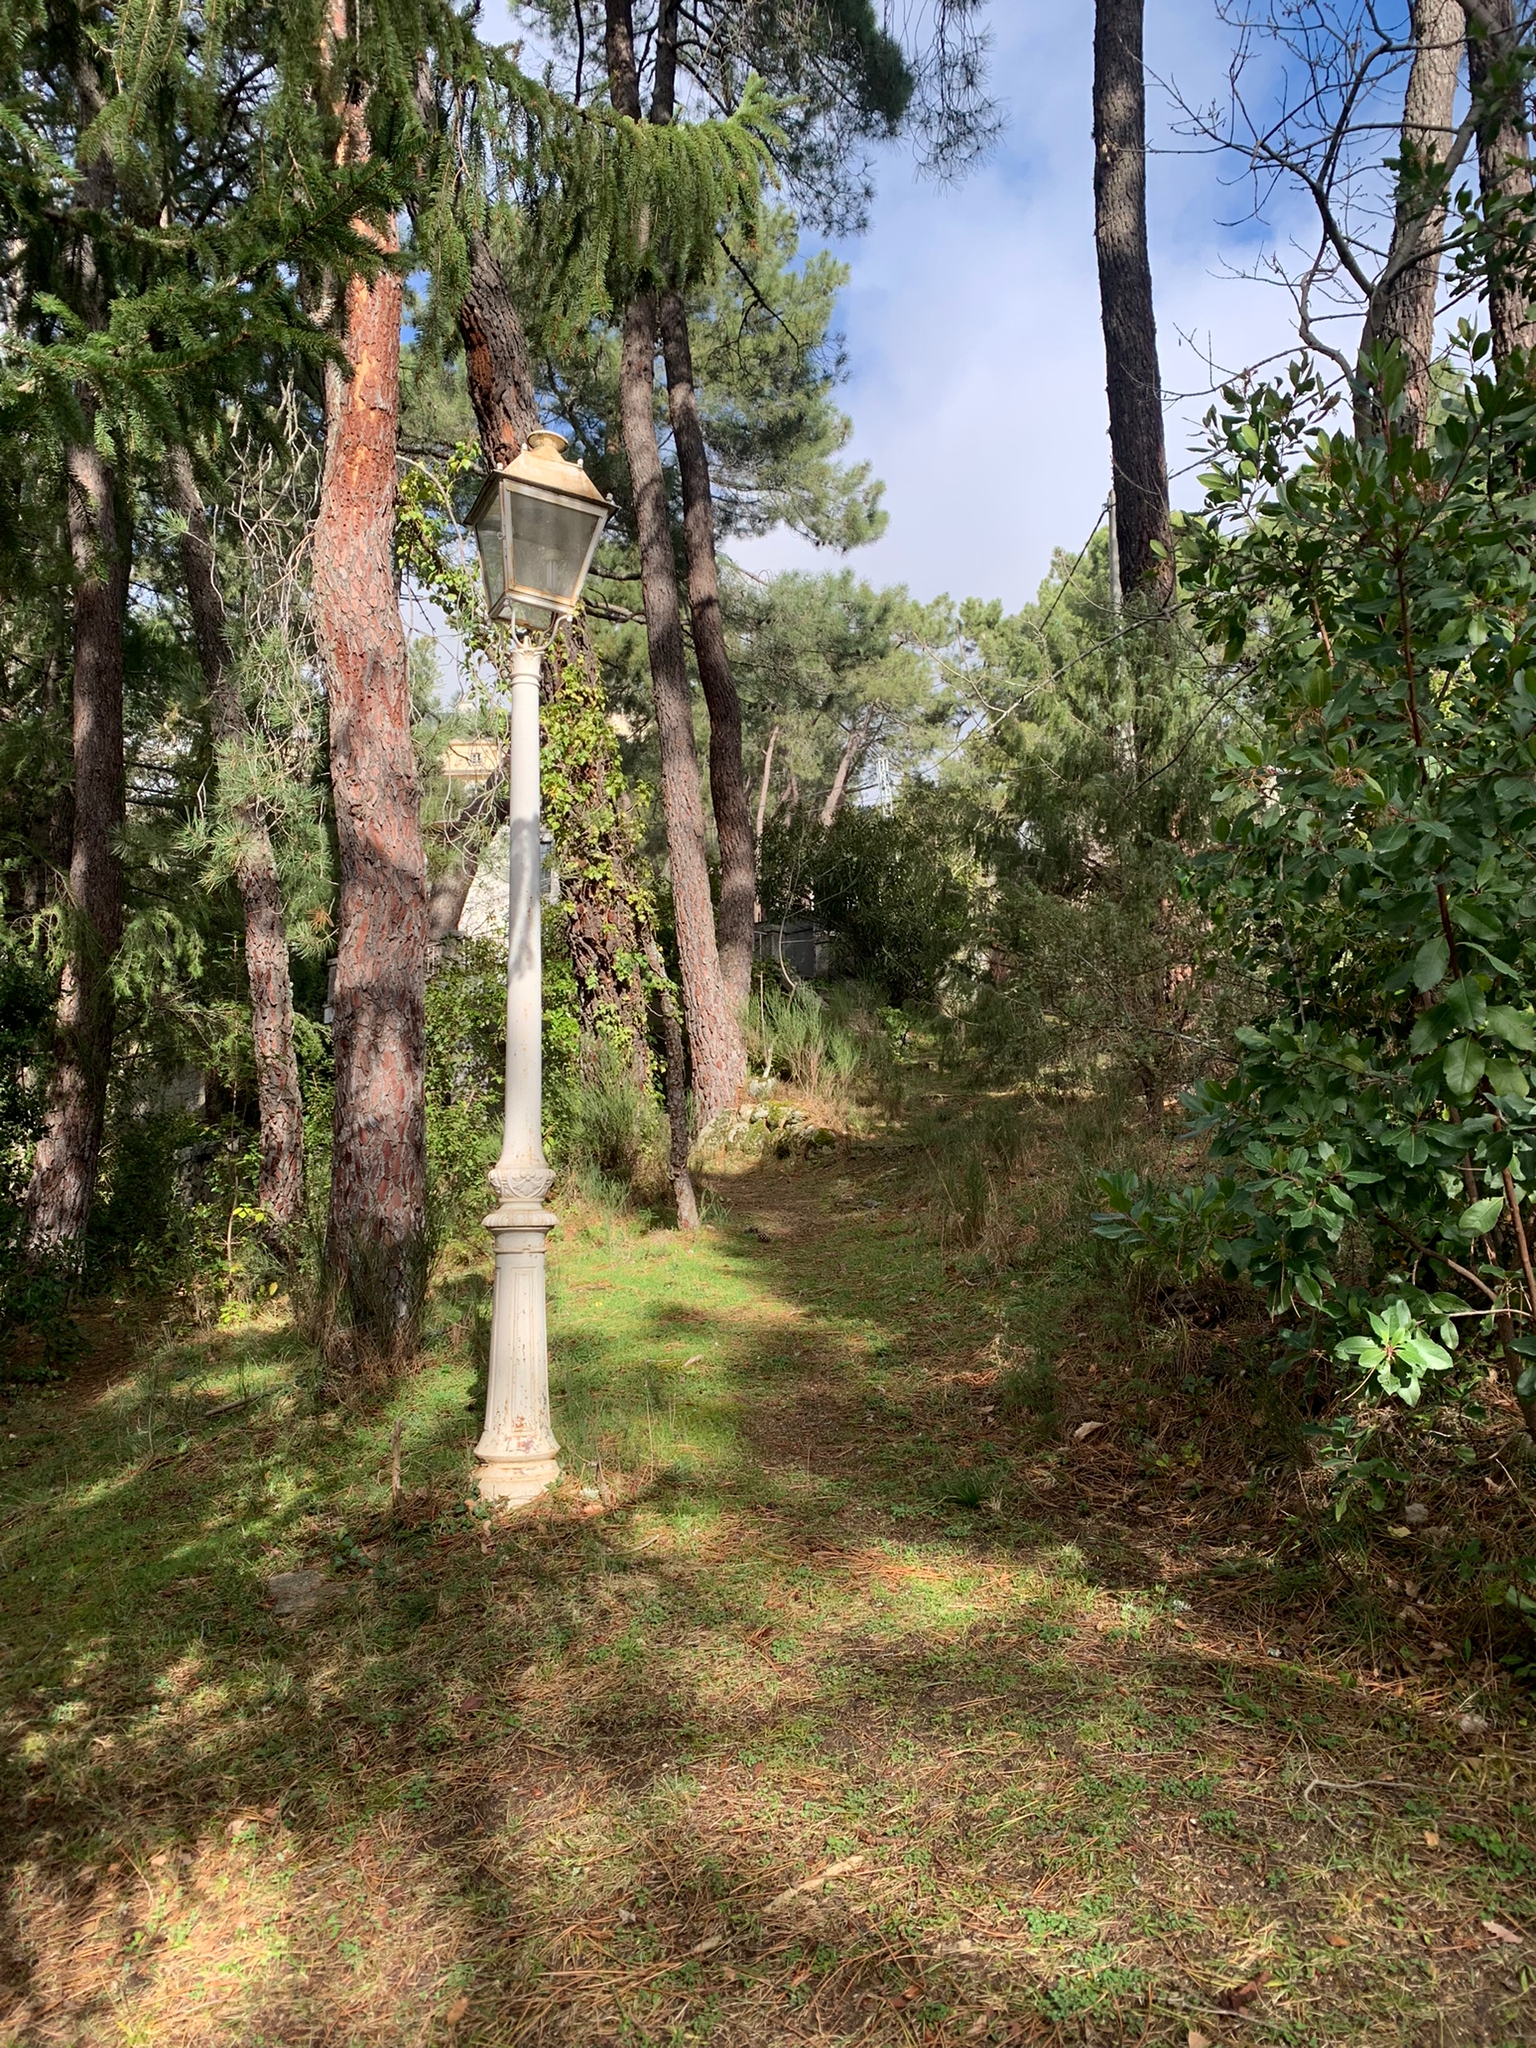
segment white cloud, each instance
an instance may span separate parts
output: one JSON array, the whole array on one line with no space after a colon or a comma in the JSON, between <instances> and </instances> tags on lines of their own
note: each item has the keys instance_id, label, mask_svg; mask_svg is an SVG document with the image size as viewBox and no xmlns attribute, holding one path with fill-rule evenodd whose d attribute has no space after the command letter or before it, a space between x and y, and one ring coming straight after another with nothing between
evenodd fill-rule
<instances>
[{"instance_id":1,"label":"white cloud","mask_svg":"<svg viewBox=\"0 0 1536 2048\"><path fill-rule=\"evenodd\" d=\"M1092 213L1091 0L1062 9L994 0L995 83L1009 122L995 158L954 188L920 183L899 154L887 159L869 233L840 249L853 274L840 306L852 371L842 397L856 427L852 450L886 481L890 526L883 540L848 559L870 581L908 583L917 595L995 595L1014 607L1034 594L1055 545L1080 546L1107 494L1109 463ZM1151 159L1149 209L1163 379L1168 390L1187 392L1210 382L1202 350L1227 371L1287 348L1294 337L1289 302L1272 287L1226 274L1256 255L1258 236L1234 221L1247 202L1224 163L1193 154L1171 131L1167 101L1154 85L1147 101L1150 140L1170 150ZM1147 63L1197 97L1219 91L1229 45L1210 0L1150 0L1147 27ZM752 570L833 566L835 559L782 532L735 550ZM1176 405L1169 417L1169 467L1183 470L1205 398ZM1175 494L1190 503L1198 490L1187 478Z\"/></svg>"}]
</instances>

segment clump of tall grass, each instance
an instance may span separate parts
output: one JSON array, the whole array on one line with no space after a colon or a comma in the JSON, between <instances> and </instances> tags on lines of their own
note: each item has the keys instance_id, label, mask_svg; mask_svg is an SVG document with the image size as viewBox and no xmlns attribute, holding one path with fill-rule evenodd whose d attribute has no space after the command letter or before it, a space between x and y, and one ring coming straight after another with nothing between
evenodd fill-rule
<instances>
[{"instance_id":1,"label":"clump of tall grass","mask_svg":"<svg viewBox=\"0 0 1536 2048\"><path fill-rule=\"evenodd\" d=\"M667 1124L654 1091L641 1083L618 1047L600 1041L587 1070L571 1083L567 1113L559 1144L559 1164L582 1194L606 1207L663 1197L667 1184Z\"/></svg>"},{"instance_id":2,"label":"clump of tall grass","mask_svg":"<svg viewBox=\"0 0 1536 2048\"><path fill-rule=\"evenodd\" d=\"M888 1024L860 987L833 987L824 995L803 981L788 992L761 985L749 1004L745 1022L748 1053L753 1068L764 1077L779 1076L803 1092L844 1111L857 1102L875 1103L892 1110L900 1106L901 1089Z\"/></svg>"}]
</instances>

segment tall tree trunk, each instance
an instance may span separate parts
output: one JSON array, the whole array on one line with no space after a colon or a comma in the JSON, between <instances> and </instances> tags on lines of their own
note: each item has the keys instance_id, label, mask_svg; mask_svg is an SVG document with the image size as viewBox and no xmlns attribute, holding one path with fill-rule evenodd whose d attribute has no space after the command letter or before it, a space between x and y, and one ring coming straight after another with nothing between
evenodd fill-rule
<instances>
[{"instance_id":1,"label":"tall tree trunk","mask_svg":"<svg viewBox=\"0 0 1536 2048\"><path fill-rule=\"evenodd\" d=\"M727 651L721 611L709 464L694 385L686 310L680 292L661 293L658 311L671 419L682 489L689 600L695 656L710 723L709 777L720 862L720 881L716 925L719 965L729 998L739 1008L745 1004L751 981L755 892L754 841L743 765L741 707Z\"/></svg>"},{"instance_id":2,"label":"tall tree trunk","mask_svg":"<svg viewBox=\"0 0 1536 2048\"><path fill-rule=\"evenodd\" d=\"M333 1005L335 1096L327 1262L333 1284L345 1291L359 1335L386 1355L404 1348L413 1334L427 1278L424 1000L427 888L411 727L407 650L395 589L394 560L402 291L398 275L382 270L371 283L354 276L344 292L344 349L350 377L333 365L326 376L327 450L313 549L313 592L329 700L330 767L341 874L338 947ZM348 108L348 146L356 157L368 146L360 108ZM387 255L396 249L392 231L378 238Z\"/></svg>"},{"instance_id":3,"label":"tall tree trunk","mask_svg":"<svg viewBox=\"0 0 1536 2048\"><path fill-rule=\"evenodd\" d=\"M1536 337L1518 261L1530 204L1532 177L1524 110L1525 74L1517 54L1520 42L1514 0L1460 0L1466 17L1469 84L1478 107L1477 141L1480 183L1493 246L1488 267L1488 304L1494 360L1502 366L1517 349L1530 349Z\"/></svg>"},{"instance_id":4,"label":"tall tree trunk","mask_svg":"<svg viewBox=\"0 0 1536 2048\"><path fill-rule=\"evenodd\" d=\"M1401 170L1389 256L1367 309L1360 344L1362 365L1357 402L1357 430L1371 431L1382 423L1364 360L1368 353L1398 343L1408 363L1402 417L1415 439L1422 439L1429 405L1429 379L1446 212L1446 193L1434 170L1435 160L1445 160L1455 124L1454 109L1464 24L1458 0L1414 0L1413 17L1415 52L1406 89L1400 144Z\"/></svg>"},{"instance_id":5,"label":"tall tree trunk","mask_svg":"<svg viewBox=\"0 0 1536 2048\"><path fill-rule=\"evenodd\" d=\"M72 828L67 891L67 951L56 1012L54 1062L26 1200L26 1243L35 1255L57 1250L73 1257L82 1245L93 1198L103 1133L114 1034L113 959L124 931L123 879L117 840L125 820L124 723L124 623L128 585L128 546L119 530L115 471L97 447L94 431L98 410L95 392L84 383L75 390L86 433L65 450L66 515L72 570ZM80 318L94 330L107 322L107 296L89 226L81 224L71 258L72 282ZM102 213L111 205L115 179L109 157L99 153L85 168L79 199L80 214ZM100 85L92 66L82 62L77 73L82 127L102 109Z\"/></svg>"},{"instance_id":6,"label":"tall tree trunk","mask_svg":"<svg viewBox=\"0 0 1536 2048\"><path fill-rule=\"evenodd\" d=\"M468 238L469 284L458 314L458 329L465 350L468 392L476 415L484 457L489 468L508 467L540 422L526 337L498 260L483 234L472 230Z\"/></svg>"},{"instance_id":7,"label":"tall tree trunk","mask_svg":"<svg viewBox=\"0 0 1536 2048\"><path fill-rule=\"evenodd\" d=\"M1146 225L1143 0L1096 0L1094 47L1095 222L1121 577L1126 592L1145 592L1157 606L1167 605L1174 595L1175 577L1160 375Z\"/></svg>"},{"instance_id":8,"label":"tall tree trunk","mask_svg":"<svg viewBox=\"0 0 1536 2048\"><path fill-rule=\"evenodd\" d=\"M124 931L123 882L117 839L125 820L123 626L129 569L118 529L115 475L91 439L66 450L67 521L74 581L72 731L74 802L67 898L70 935L56 1014L55 1060L27 1196L27 1242L32 1252L75 1252L83 1239L92 1202L100 1153L114 1035L113 960ZM90 428L96 417L95 396L82 386L75 394Z\"/></svg>"},{"instance_id":9,"label":"tall tree trunk","mask_svg":"<svg viewBox=\"0 0 1536 2048\"><path fill-rule=\"evenodd\" d=\"M662 1021L664 1057L663 1086L669 1131L669 1176L673 1191L678 1227L686 1231L697 1228L700 1220L696 1195L689 1170L689 1136L686 1094L684 1039L673 992L654 936L648 932L645 938L646 958L653 975L656 1003Z\"/></svg>"},{"instance_id":10,"label":"tall tree trunk","mask_svg":"<svg viewBox=\"0 0 1536 2048\"><path fill-rule=\"evenodd\" d=\"M856 713L831 786L821 812L820 823L824 831L831 830L844 800L851 771L866 741L876 715L874 705L865 705Z\"/></svg>"},{"instance_id":11,"label":"tall tree trunk","mask_svg":"<svg viewBox=\"0 0 1536 2048\"><path fill-rule=\"evenodd\" d=\"M698 767L663 471L654 426L656 311L650 294L639 294L625 309L620 374L621 424L634 501L644 603L661 758L662 791L683 994L699 1120L704 1125L735 1104L746 1074L745 1050L737 1012L720 971L710 893Z\"/></svg>"},{"instance_id":12,"label":"tall tree trunk","mask_svg":"<svg viewBox=\"0 0 1536 2048\"><path fill-rule=\"evenodd\" d=\"M254 797L241 804L233 817L240 844L235 873L242 904L257 1083L261 1153L258 1199L277 1249L287 1252L303 1206L303 1107L295 1049L292 991L284 906L266 815ZM168 460L169 495L186 524L179 547L199 658L209 693L215 739L229 746L249 731L238 687L232 674L225 613L211 538L188 450L176 445Z\"/></svg>"},{"instance_id":13,"label":"tall tree trunk","mask_svg":"<svg viewBox=\"0 0 1536 2048\"><path fill-rule=\"evenodd\" d=\"M620 374L621 425L634 502L648 642L661 755L663 802L686 1022L699 1120L704 1125L734 1104L746 1077L746 1057L737 1006L722 974L710 894L697 761L664 478L656 437L654 415L657 309L652 293L638 292L625 309ZM618 113L639 121L641 110L630 0L605 0L606 50L611 102ZM658 100L652 118L670 118L671 106Z\"/></svg>"}]
</instances>

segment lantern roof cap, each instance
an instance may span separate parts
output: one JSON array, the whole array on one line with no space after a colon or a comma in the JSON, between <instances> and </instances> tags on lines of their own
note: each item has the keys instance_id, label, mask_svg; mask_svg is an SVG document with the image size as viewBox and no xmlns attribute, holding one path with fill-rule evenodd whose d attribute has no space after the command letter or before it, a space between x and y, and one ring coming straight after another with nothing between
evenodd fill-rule
<instances>
[{"instance_id":1,"label":"lantern roof cap","mask_svg":"<svg viewBox=\"0 0 1536 2048\"><path fill-rule=\"evenodd\" d=\"M540 428L530 433L524 446L513 461L492 473L492 477L553 491L611 509L609 502L585 471L580 461L567 460L563 452L568 444L567 437L557 431Z\"/></svg>"}]
</instances>

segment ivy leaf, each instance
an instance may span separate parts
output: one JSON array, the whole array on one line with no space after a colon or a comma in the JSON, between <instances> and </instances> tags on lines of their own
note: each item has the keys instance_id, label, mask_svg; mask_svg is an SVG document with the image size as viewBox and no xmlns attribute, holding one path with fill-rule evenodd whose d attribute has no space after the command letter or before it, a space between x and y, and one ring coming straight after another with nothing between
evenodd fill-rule
<instances>
[{"instance_id":1,"label":"ivy leaf","mask_svg":"<svg viewBox=\"0 0 1536 2048\"><path fill-rule=\"evenodd\" d=\"M1432 989L1443 980L1449 965L1449 948L1443 934L1436 934L1422 944L1415 955L1412 970L1412 977L1415 987L1422 992Z\"/></svg>"},{"instance_id":2,"label":"ivy leaf","mask_svg":"<svg viewBox=\"0 0 1536 2048\"><path fill-rule=\"evenodd\" d=\"M1485 1072L1486 1062L1483 1050L1475 1040L1457 1038L1447 1047L1444 1057L1444 1070L1447 1084L1453 1094L1465 1099L1471 1096Z\"/></svg>"},{"instance_id":3,"label":"ivy leaf","mask_svg":"<svg viewBox=\"0 0 1536 2048\"><path fill-rule=\"evenodd\" d=\"M1504 1209L1504 1200L1501 1195L1482 1199L1468 1207L1458 1219L1458 1230L1470 1237L1481 1236L1491 1229Z\"/></svg>"}]
</instances>

